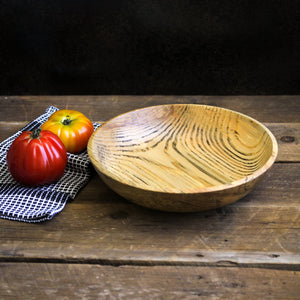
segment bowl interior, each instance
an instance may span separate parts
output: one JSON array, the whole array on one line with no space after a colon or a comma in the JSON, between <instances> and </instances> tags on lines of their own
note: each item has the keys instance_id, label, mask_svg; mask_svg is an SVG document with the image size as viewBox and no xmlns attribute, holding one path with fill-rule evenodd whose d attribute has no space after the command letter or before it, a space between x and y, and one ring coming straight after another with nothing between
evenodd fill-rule
<instances>
[{"instance_id":1,"label":"bowl interior","mask_svg":"<svg viewBox=\"0 0 300 300\"><path fill-rule=\"evenodd\" d=\"M222 187L243 179L260 171L274 155L274 137L263 125L251 118L230 110L204 105L178 105L163 105L144 108L121 115L109 121L96 130L90 140L88 148L91 161L99 172L113 179L128 185L147 190L171 193L193 193L213 187Z\"/></svg>"}]
</instances>

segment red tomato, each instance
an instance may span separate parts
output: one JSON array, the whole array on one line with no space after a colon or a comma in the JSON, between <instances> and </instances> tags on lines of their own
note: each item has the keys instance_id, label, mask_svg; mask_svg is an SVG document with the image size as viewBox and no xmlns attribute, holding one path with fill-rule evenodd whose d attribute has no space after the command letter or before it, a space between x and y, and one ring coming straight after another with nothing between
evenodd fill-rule
<instances>
[{"instance_id":1,"label":"red tomato","mask_svg":"<svg viewBox=\"0 0 300 300\"><path fill-rule=\"evenodd\" d=\"M7 162L9 171L14 178L16 180L23 184L33 186L38 185L49 184L58 181L64 173L68 158L64 145L56 135L49 131L42 131L38 129L33 132L26 131L16 138L10 147L7 154Z\"/></svg>"},{"instance_id":2,"label":"red tomato","mask_svg":"<svg viewBox=\"0 0 300 300\"><path fill-rule=\"evenodd\" d=\"M61 140L65 146L66 150L71 153L76 153L80 152L86 148L89 139L94 130L93 124L86 116L79 112L74 110L58 110L49 117L48 121L45 122L41 127L42 130L47 130L51 131L57 135Z\"/></svg>"}]
</instances>

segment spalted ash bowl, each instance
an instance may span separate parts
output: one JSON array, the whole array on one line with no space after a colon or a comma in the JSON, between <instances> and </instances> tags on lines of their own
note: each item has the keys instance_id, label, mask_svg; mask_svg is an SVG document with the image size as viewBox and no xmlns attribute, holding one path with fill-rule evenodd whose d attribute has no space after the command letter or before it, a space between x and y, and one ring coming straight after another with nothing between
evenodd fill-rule
<instances>
[{"instance_id":1,"label":"spalted ash bowl","mask_svg":"<svg viewBox=\"0 0 300 300\"><path fill-rule=\"evenodd\" d=\"M105 123L94 132L88 143L88 154L95 169L104 182L114 191L128 200L148 208L166 211L179 212L194 212L217 208L231 203L243 197L251 191L273 164L277 156L278 148L276 140L271 132L259 122L245 115L230 110L212 106L191 104L175 104L146 107L117 116Z\"/></svg>"}]
</instances>

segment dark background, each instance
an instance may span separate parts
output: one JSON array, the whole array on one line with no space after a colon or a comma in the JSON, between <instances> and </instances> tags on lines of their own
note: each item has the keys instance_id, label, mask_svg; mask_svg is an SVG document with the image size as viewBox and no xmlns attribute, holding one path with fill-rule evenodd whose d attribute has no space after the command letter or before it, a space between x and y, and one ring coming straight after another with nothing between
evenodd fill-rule
<instances>
[{"instance_id":1,"label":"dark background","mask_svg":"<svg viewBox=\"0 0 300 300\"><path fill-rule=\"evenodd\" d=\"M74 0L70 1L62 0L9 0L0 2L0 91L1 95L50 94L209 94L299 94L299 46L298 42L299 18L299 1L257 1L233 0L229 1L139 0Z\"/></svg>"}]
</instances>

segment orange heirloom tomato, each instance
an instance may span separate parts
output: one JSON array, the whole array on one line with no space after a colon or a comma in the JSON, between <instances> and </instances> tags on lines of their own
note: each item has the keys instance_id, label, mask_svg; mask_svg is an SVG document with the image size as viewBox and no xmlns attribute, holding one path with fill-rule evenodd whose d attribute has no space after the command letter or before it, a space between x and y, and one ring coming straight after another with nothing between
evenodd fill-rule
<instances>
[{"instance_id":1,"label":"orange heirloom tomato","mask_svg":"<svg viewBox=\"0 0 300 300\"><path fill-rule=\"evenodd\" d=\"M54 133L60 138L64 145L67 151L71 153L76 153L80 152L86 148L89 139L94 130L92 122L83 114L77 111L73 110L58 110L49 117L48 121L45 122L41 127L42 130L48 130Z\"/></svg>"}]
</instances>

